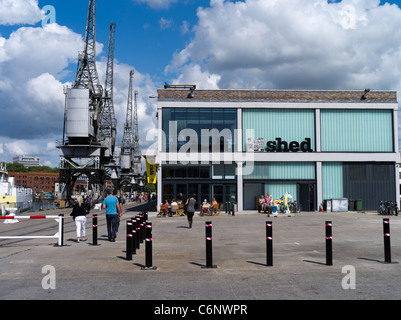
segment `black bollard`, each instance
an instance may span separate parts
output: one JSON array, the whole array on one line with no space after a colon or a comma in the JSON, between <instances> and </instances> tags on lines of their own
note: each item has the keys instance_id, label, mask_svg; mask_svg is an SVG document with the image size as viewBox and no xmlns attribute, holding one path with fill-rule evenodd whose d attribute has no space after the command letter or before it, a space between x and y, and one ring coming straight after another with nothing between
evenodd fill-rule
<instances>
[{"instance_id":1,"label":"black bollard","mask_svg":"<svg viewBox=\"0 0 401 320\"><path fill-rule=\"evenodd\" d=\"M127 221L127 230L126 247L126 260L132 260L132 249L133 245L132 230L132 223L131 221Z\"/></svg>"},{"instance_id":2,"label":"black bollard","mask_svg":"<svg viewBox=\"0 0 401 320\"><path fill-rule=\"evenodd\" d=\"M137 223L136 234L136 249L140 249L140 218L138 214L135 218Z\"/></svg>"},{"instance_id":3,"label":"black bollard","mask_svg":"<svg viewBox=\"0 0 401 320\"><path fill-rule=\"evenodd\" d=\"M158 268L154 266L152 264L152 240L153 242L152 235L152 223L150 222L146 222L145 227L145 267L140 268L143 270L154 270Z\"/></svg>"},{"instance_id":4,"label":"black bollard","mask_svg":"<svg viewBox=\"0 0 401 320\"><path fill-rule=\"evenodd\" d=\"M384 241L384 245L385 263L391 263L391 252L390 233L390 221L387 217L387 219L383 219L383 225Z\"/></svg>"},{"instance_id":5,"label":"black bollard","mask_svg":"<svg viewBox=\"0 0 401 320\"><path fill-rule=\"evenodd\" d=\"M273 238L272 225L272 221L267 221L266 224L266 244L267 262L267 266L273 266Z\"/></svg>"},{"instance_id":6,"label":"black bollard","mask_svg":"<svg viewBox=\"0 0 401 320\"><path fill-rule=\"evenodd\" d=\"M140 243L144 243L143 242L145 238L145 228L144 215L142 214L139 215L140 219Z\"/></svg>"},{"instance_id":7,"label":"black bollard","mask_svg":"<svg viewBox=\"0 0 401 320\"><path fill-rule=\"evenodd\" d=\"M206 237L206 266L201 267L204 268L215 268L218 267L211 262L213 262L212 251L212 222L210 221L206 221L205 225Z\"/></svg>"},{"instance_id":8,"label":"black bollard","mask_svg":"<svg viewBox=\"0 0 401 320\"><path fill-rule=\"evenodd\" d=\"M137 244L137 222L135 217L133 217L131 218L132 226L132 234L133 240L132 253L135 254L136 254Z\"/></svg>"},{"instance_id":9,"label":"black bollard","mask_svg":"<svg viewBox=\"0 0 401 320\"><path fill-rule=\"evenodd\" d=\"M330 221L326 221L326 244L326 265L330 265L329 266L333 265L332 248L332 222Z\"/></svg>"},{"instance_id":10,"label":"black bollard","mask_svg":"<svg viewBox=\"0 0 401 320\"><path fill-rule=\"evenodd\" d=\"M98 245L98 232L97 227L98 229L97 220L97 214L94 214L93 217L93 226L92 231L93 237L92 237L93 239L92 244L94 245Z\"/></svg>"}]
</instances>

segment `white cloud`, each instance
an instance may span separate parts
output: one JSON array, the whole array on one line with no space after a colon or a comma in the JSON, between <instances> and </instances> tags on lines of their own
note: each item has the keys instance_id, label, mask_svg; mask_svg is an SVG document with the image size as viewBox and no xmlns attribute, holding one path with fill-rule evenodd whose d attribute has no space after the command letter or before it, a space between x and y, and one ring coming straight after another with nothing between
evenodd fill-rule
<instances>
[{"instance_id":1,"label":"white cloud","mask_svg":"<svg viewBox=\"0 0 401 320\"><path fill-rule=\"evenodd\" d=\"M5 148L10 154L17 155L32 155L39 154L40 152L38 145L33 144L25 140L13 140L15 141L5 143Z\"/></svg>"},{"instance_id":2,"label":"white cloud","mask_svg":"<svg viewBox=\"0 0 401 320\"><path fill-rule=\"evenodd\" d=\"M13 32L8 39L5 40L2 47L3 53L7 58L7 64L0 64L0 70L2 74L7 74L12 73L13 77L17 77L23 79L34 77L47 72L58 76L73 60L77 59L78 51L82 50L84 44L81 35L75 33L66 27L55 24L47 24L44 28L38 27L22 27Z\"/></svg>"},{"instance_id":3,"label":"white cloud","mask_svg":"<svg viewBox=\"0 0 401 320\"><path fill-rule=\"evenodd\" d=\"M43 19L44 15L43 11L38 7L38 0L0 0L0 25L28 24L34 24Z\"/></svg>"},{"instance_id":4,"label":"white cloud","mask_svg":"<svg viewBox=\"0 0 401 320\"><path fill-rule=\"evenodd\" d=\"M64 99L63 88L64 84L57 80L56 80L54 76L48 73L45 73L35 78L30 79L27 83L27 95L30 99L30 101L33 101L49 107L46 111L50 112L54 112L54 106L57 105L58 106L64 104ZM51 94L48 93L51 92Z\"/></svg>"},{"instance_id":5,"label":"white cloud","mask_svg":"<svg viewBox=\"0 0 401 320\"><path fill-rule=\"evenodd\" d=\"M0 118L0 135L16 139L32 139L41 137L52 136L58 131L61 137L64 106L63 85L68 84L61 81L70 63L75 61L79 50L83 48L82 36L77 34L65 27L54 24L49 24L44 27L22 27L11 33L8 39L0 40L0 107L2 114Z\"/></svg>"},{"instance_id":6,"label":"white cloud","mask_svg":"<svg viewBox=\"0 0 401 320\"><path fill-rule=\"evenodd\" d=\"M307 0L250 0L234 2L219 0L212 0L209 8L198 8L198 24L193 28L195 35L191 42L182 50L175 55L165 72L177 73L176 79L188 79L188 70L195 70L200 76L213 75L213 81L206 77L206 81L200 81L206 86L224 88L274 88L323 89L396 89L400 88L401 70L398 66L401 55L401 10L395 5L386 4L381 6L379 0L344 0L338 3L328 3L324 0L311 1Z\"/></svg>"},{"instance_id":7,"label":"white cloud","mask_svg":"<svg viewBox=\"0 0 401 320\"><path fill-rule=\"evenodd\" d=\"M12 162L14 157L20 155L25 155L36 156L40 158L40 163L52 167L57 167L59 162L59 150L55 148L56 144L55 141L48 142L49 139L17 139L6 137L0 137L0 141L3 141L0 144L0 162L4 161L7 162Z\"/></svg>"},{"instance_id":8,"label":"white cloud","mask_svg":"<svg viewBox=\"0 0 401 320\"><path fill-rule=\"evenodd\" d=\"M218 83L221 78L221 76L217 74L213 74L206 71L202 71L200 65L196 64L186 64L181 69L181 73L178 78L173 81L173 83L184 84L192 84L197 85L197 89L219 89Z\"/></svg>"},{"instance_id":9,"label":"white cloud","mask_svg":"<svg viewBox=\"0 0 401 320\"><path fill-rule=\"evenodd\" d=\"M13 156L25 154L40 156L43 163L52 163L52 166L57 166L59 161L59 152L56 146L56 140L62 140L64 104L63 86L72 84L62 79L73 78L78 54L84 47L83 37L64 26L53 23L40 27L18 27L6 38L0 36L0 148L1 160L12 161ZM149 75L135 71L134 89L139 91L138 108L140 145L146 145L145 137L148 130L153 130L156 126L156 107L155 103L148 104L148 96L156 94L156 88ZM121 143L126 112L129 77L129 72L133 67L126 64L120 64L116 59L114 67L114 94L115 110L118 122L118 128L117 145ZM16 1L0 0L0 22L9 24L39 22L43 15L35 15L39 10L37 1L20 0ZM103 86L106 67L105 56L101 56L103 49L103 43L97 43L97 53L98 57L97 68ZM156 1L148 4L156 6L168 6L172 1ZM21 18L11 18L16 16L19 11ZM9 18L6 22L2 19L5 15ZM20 10L14 10L17 5L21 6Z\"/></svg>"}]
</instances>

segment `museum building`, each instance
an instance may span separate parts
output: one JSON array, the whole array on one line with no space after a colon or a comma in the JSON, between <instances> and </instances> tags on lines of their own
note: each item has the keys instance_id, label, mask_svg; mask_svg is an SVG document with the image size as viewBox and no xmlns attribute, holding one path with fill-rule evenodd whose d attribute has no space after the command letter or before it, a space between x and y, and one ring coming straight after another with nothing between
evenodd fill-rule
<instances>
[{"instance_id":1,"label":"museum building","mask_svg":"<svg viewBox=\"0 0 401 320\"><path fill-rule=\"evenodd\" d=\"M166 85L164 89L158 89L157 115L159 128L157 161L158 203L175 198L181 193L186 197L196 193L198 204L205 200L210 201L214 197L219 203L236 202L239 211L256 209L256 197L269 193L277 200L287 191L300 204L303 211L316 211L325 200L340 199L359 200L363 210L377 210L380 200L399 201L400 187L398 182L399 162L398 137L398 105L396 91L357 91L257 90L197 90L196 86Z\"/></svg>"}]
</instances>

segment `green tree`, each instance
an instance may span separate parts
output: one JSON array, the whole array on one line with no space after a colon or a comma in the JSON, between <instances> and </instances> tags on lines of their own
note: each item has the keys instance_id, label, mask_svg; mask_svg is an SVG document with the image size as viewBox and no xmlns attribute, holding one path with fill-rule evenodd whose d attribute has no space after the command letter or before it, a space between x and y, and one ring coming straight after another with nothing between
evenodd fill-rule
<instances>
[{"instance_id":1,"label":"green tree","mask_svg":"<svg viewBox=\"0 0 401 320\"><path fill-rule=\"evenodd\" d=\"M144 188L144 191L147 192L151 193L156 192L156 185L154 184L146 184Z\"/></svg>"},{"instance_id":2,"label":"green tree","mask_svg":"<svg viewBox=\"0 0 401 320\"><path fill-rule=\"evenodd\" d=\"M8 172L26 172L28 171L27 168L23 165L19 163L7 163L6 167Z\"/></svg>"}]
</instances>

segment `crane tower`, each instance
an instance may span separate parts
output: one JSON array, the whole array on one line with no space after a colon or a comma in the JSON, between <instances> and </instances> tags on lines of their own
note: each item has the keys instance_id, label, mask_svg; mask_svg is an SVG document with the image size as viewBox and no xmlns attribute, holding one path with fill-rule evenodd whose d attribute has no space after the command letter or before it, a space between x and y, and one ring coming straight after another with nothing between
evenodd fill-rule
<instances>
[{"instance_id":1,"label":"crane tower","mask_svg":"<svg viewBox=\"0 0 401 320\"><path fill-rule=\"evenodd\" d=\"M134 70L131 70L130 73L129 86L127 103L126 120L124 127L123 139L122 139L120 155L121 184L127 184L131 183L132 177L132 172L134 152L134 139L132 123L133 119L132 113L133 101L133 86Z\"/></svg>"},{"instance_id":2,"label":"crane tower","mask_svg":"<svg viewBox=\"0 0 401 320\"><path fill-rule=\"evenodd\" d=\"M136 183L135 177L139 178L142 169L141 162L141 154L139 146L138 129L138 118L137 109L138 91L134 91L133 88L134 70L130 70L130 75L128 95L126 118L123 137L121 145L120 162L120 184L132 185Z\"/></svg>"},{"instance_id":3,"label":"crane tower","mask_svg":"<svg viewBox=\"0 0 401 320\"><path fill-rule=\"evenodd\" d=\"M64 116L63 141L57 146L60 150L59 182L61 189L61 197L70 201L74 184L79 176L83 175L87 177L89 189L99 195L106 177L105 164L109 163L114 151L113 136L115 141L116 124L112 99L112 60L114 44L114 34L115 24L111 25L109 44L109 56L104 97L102 87L100 83L96 67L96 0L90 0L89 4L85 36L85 44L84 51L78 55L78 62L76 76L73 86L64 90L66 95Z\"/></svg>"}]
</instances>

